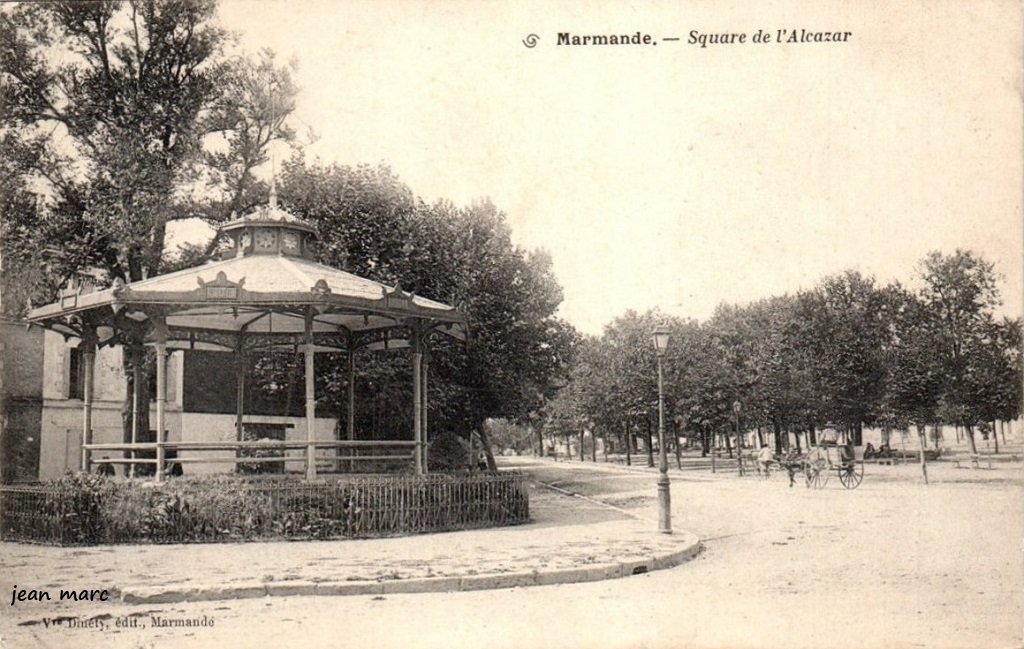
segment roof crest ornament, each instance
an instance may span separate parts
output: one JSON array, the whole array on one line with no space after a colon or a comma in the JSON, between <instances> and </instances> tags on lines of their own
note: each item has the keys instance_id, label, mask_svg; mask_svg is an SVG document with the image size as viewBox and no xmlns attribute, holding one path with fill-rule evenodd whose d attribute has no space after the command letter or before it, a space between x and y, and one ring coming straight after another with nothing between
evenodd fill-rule
<instances>
[{"instance_id":1,"label":"roof crest ornament","mask_svg":"<svg viewBox=\"0 0 1024 649\"><path fill-rule=\"evenodd\" d=\"M331 289L325 280L321 277L314 285L311 289L311 292L316 299L325 299L332 293Z\"/></svg>"}]
</instances>

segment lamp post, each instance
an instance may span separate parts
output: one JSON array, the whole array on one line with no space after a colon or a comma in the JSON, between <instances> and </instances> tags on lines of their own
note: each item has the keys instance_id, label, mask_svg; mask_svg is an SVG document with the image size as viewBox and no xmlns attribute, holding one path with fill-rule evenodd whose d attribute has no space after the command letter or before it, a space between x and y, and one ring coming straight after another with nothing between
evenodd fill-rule
<instances>
[{"instance_id":1,"label":"lamp post","mask_svg":"<svg viewBox=\"0 0 1024 649\"><path fill-rule=\"evenodd\" d=\"M653 331L652 338L657 356L658 384L658 401L659 423L658 429L659 451L659 476L657 482L659 509L659 532L666 534L671 534L670 485L667 470L667 458L664 435L664 405L663 382L663 358L669 342L669 330L665 325L660 325Z\"/></svg>"},{"instance_id":2,"label":"lamp post","mask_svg":"<svg viewBox=\"0 0 1024 649\"><path fill-rule=\"evenodd\" d=\"M744 471L741 436L740 417L741 417L742 405L740 401L736 400L732 405L733 411L735 415L736 427L736 436L737 454L739 474L742 478Z\"/></svg>"}]
</instances>

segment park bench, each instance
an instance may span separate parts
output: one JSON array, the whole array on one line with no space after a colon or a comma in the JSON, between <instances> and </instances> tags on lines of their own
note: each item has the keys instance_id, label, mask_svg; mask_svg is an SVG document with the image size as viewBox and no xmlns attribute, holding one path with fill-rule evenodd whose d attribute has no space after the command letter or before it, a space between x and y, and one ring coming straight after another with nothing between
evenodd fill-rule
<instances>
[{"instance_id":1,"label":"park bench","mask_svg":"<svg viewBox=\"0 0 1024 649\"><path fill-rule=\"evenodd\" d=\"M904 461L901 456L891 455L893 456L881 457L877 457L865 460L865 463L869 463L881 465L896 465L900 464Z\"/></svg>"},{"instance_id":2,"label":"park bench","mask_svg":"<svg viewBox=\"0 0 1024 649\"><path fill-rule=\"evenodd\" d=\"M977 453L970 454L966 460L957 459L955 462L955 468L966 468L961 466L961 462L965 462L972 468L981 468L982 463L986 464L986 468L993 469L993 461L1004 462L1016 462L1020 460L1019 456L1013 453L1007 454L986 454Z\"/></svg>"},{"instance_id":3,"label":"park bench","mask_svg":"<svg viewBox=\"0 0 1024 649\"><path fill-rule=\"evenodd\" d=\"M896 450L884 456L876 456L869 459L865 458L865 462L883 465L896 465L908 462L916 462L920 460L920 451L916 451ZM942 451L935 449L926 449L924 452L926 461L932 462L942 458Z\"/></svg>"},{"instance_id":4,"label":"park bench","mask_svg":"<svg viewBox=\"0 0 1024 649\"><path fill-rule=\"evenodd\" d=\"M969 463L970 468L975 468L979 469L982 468L980 465L982 461L980 454L970 454L967 460L963 460L964 462ZM955 468L968 468L961 466L961 459L956 459L954 464ZM990 459L986 459L987 468L992 469L992 463Z\"/></svg>"}]
</instances>

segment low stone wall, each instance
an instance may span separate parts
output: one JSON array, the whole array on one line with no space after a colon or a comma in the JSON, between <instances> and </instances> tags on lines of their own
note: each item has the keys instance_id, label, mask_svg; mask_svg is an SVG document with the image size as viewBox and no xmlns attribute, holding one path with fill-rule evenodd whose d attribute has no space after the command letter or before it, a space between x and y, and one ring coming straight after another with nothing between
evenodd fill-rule
<instances>
[{"instance_id":1,"label":"low stone wall","mask_svg":"<svg viewBox=\"0 0 1024 649\"><path fill-rule=\"evenodd\" d=\"M382 537L519 524L529 521L528 493L523 475L517 472L458 474L347 476L308 482L296 476L216 476L173 479L163 483L107 477L90 474L72 474L46 484L0 486L0 539L62 545L80 545L125 543L177 543Z\"/></svg>"}]
</instances>

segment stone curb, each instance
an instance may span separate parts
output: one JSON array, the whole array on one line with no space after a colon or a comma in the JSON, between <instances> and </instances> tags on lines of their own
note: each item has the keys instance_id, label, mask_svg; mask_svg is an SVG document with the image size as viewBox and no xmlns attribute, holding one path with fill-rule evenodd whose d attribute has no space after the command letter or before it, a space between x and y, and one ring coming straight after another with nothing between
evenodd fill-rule
<instances>
[{"instance_id":1,"label":"stone curb","mask_svg":"<svg viewBox=\"0 0 1024 649\"><path fill-rule=\"evenodd\" d=\"M691 559L701 551L702 545L695 535L683 532L686 538L684 547L671 553L643 558L633 558L617 563L599 564L558 570L421 578L402 580L321 582L303 581L269 582L243 582L232 585L204 585L162 588L152 587L129 588L120 590L121 601L128 604L150 604L257 598L268 596L340 596L426 593L486 590L589 582L626 577L677 566Z\"/></svg>"}]
</instances>

